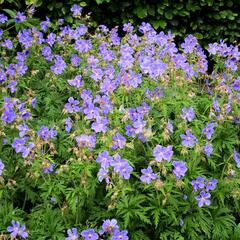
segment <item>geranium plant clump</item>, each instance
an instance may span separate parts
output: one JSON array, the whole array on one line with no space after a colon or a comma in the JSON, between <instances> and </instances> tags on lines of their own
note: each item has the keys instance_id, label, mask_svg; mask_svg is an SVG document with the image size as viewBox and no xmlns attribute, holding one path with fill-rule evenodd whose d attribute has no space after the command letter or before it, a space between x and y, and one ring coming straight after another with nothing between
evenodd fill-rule
<instances>
[{"instance_id":1,"label":"geranium plant clump","mask_svg":"<svg viewBox=\"0 0 240 240\"><path fill-rule=\"evenodd\" d=\"M239 239L240 232L239 218L240 188L240 87L239 64L240 54L238 46L228 45L224 42L210 44L207 50L202 49L194 35L189 35L179 47L174 43L174 36L170 33L157 32L147 23L142 23L137 32L129 22L123 25L124 36L120 38L117 27L110 30L102 24L94 33L86 15L82 14L82 8L75 5L71 8L75 21L72 26L64 25L63 19L54 24L48 18L35 27L28 23L28 18L25 13L19 12L11 19L4 13L0 13L0 84L1 88L0 161L0 223L1 239L65 239L70 240L83 239L87 240L106 239L116 240L141 239ZM18 30L15 37L7 31L7 26L15 22ZM214 63L213 71L208 71L207 51Z\"/></svg>"}]
</instances>

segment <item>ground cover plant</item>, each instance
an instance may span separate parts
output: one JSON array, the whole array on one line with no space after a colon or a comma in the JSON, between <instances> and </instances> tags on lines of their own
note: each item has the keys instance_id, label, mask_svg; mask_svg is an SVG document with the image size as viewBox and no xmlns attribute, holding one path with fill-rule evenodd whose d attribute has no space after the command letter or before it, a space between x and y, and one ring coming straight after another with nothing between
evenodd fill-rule
<instances>
[{"instance_id":1,"label":"ground cover plant","mask_svg":"<svg viewBox=\"0 0 240 240\"><path fill-rule=\"evenodd\" d=\"M87 31L90 26L87 16L82 16L82 8L75 4L71 9L75 20L71 26L65 24L63 19L53 23L48 18L35 28L31 23L32 11L13 13L9 11L0 14L0 82L1 86L0 121L0 223L1 239L65 239L70 240L83 239L87 240L106 239L116 240L139 239L239 239L240 167L240 102L239 47L222 42L209 44L208 49L202 49L194 35L189 35L177 49L172 33L157 32L146 22L136 29L129 23L124 25L125 36L119 37L117 27L110 30L101 24L94 33ZM207 52L215 63L212 70L208 69ZM8 28L16 27L17 36L9 35Z\"/></svg>"}]
</instances>

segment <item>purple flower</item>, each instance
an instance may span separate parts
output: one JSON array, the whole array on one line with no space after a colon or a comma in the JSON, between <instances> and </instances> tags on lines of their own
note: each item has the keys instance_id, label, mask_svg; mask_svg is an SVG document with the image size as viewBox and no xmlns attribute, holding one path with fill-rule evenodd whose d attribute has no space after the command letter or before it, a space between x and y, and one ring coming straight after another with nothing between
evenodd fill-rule
<instances>
[{"instance_id":1,"label":"purple flower","mask_svg":"<svg viewBox=\"0 0 240 240\"><path fill-rule=\"evenodd\" d=\"M71 64L76 67L79 66L80 61L81 61L80 57L76 54L73 54L71 57Z\"/></svg>"},{"instance_id":2,"label":"purple flower","mask_svg":"<svg viewBox=\"0 0 240 240\"><path fill-rule=\"evenodd\" d=\"M111 102L108 96L104 95L103 96L97 95L96 96L94 100L94 103L98 103L99 104L102 111L104 115L106 115L111 111L113 107Z\"/></svg>"},{"instance_id":3,"label":"purple flower","mask_svg":"<svg viewBox=\"0 0 240 240\"><path fill-rule=\"evenodd\" d=\"M25 146L23 147L21 153L22 151L22 157L25 158L27 157L33 148L34 147L34 143L32 142L31 142L27 145L29 146Z\"/></svg>"},{"instance_id":4,"label":"purple flower","mask_svg":"<svg viewBox=\"0 0 240 240\"><path fill-rule=\"evenodd\" d=\"M12 79L9 83L8 88L9 88L11 93L12 93L16 92L17 88L16 89L17 83L17 81L13 80Z\"/></svg>"},{"instance_id":5,"label":"purple flower","mask_svg":"<svg viewBox=\"0 0 240 240\"><path fill-rule=\"evenodd\" d=\"M164 93L163 89L161 89L157 87L152 91L147 88L145 92L146 97L152 101L156 101L154 100L160 99L160 98L165 96L165 91Z\"/></svg>"},{"instance_id":6,"label":"purple flower","mask_svg":"<svg viewBox=\"0 0 240 240\"><path fill-rule=\"evenodd\" d=\"M0 160L0 176L2 176L2 173L5 166L1 159Z\"/></svg>"},{"instance_id":7,"label":"purple flower","mask_svg":"<svg viewBox=\"0 0 240 240\"><path fill-rule=\"evenodd\" d=\"M65 130L68 132L66 133L70 133L70 132L72 128L72 119L69 117L65 119Z\"/></svg>"},{"instance_id":8,"label":"purple flower","mask_svg":"<svg viewBox=\"0 0 240 240\"><path fill-rule=\"evenodd\" d=\"M51 65L51 70L57 75L62 74L66 67L67 66L65 62L61 56L60 55L56 55L55 58L54 63L55 63L52 67Z\"/></svg>"},{"instance_id":9,"label":"purple flower","mask_svg":"<svg viewBox=\"0 0 240 240\"><path fill-rule=\"evenodd\" d=\"M96 162L97 162L101 164L101 168L106 169L109 167L110 167L111 164L113 160L114 159L110 156L108 151L103 151L101 154L100 152L96 160Z\"/></svg>"},{"instance_id":10,"label":"purple flower","mask_svg":"<svg viewBox=\"0 0 240 240\"><path fill-rule=\"evenodd\" d=\"M189 35L185 38L184 43L181 44L181 46L183 49L184 53L192 53L198 43L197 38L190 34L191 35Z\"/></svg>"},{"instance_id":11,"label":"purple flower","mask_svg":"<svg viewBox=\"0 0 240 240\"><path fill-rule=\"evenodd\" d=\"M187 64L187 59L184 55L177 53L179 54L177 54L172 57L172 60L174 64L177 69L185 69Z\"/></svg>"},{"instance_id":12,"label":"purple flower","mask_svg":"<svg viewBox=\"0 0 240 240\"><path fill-rule=\"evenodd\" d=\"M33 16L35 12L36 11L34 6L32 5L31 7L27 9L27 13L31 16Z\"/></svg>"},{"instance_id":13,"label":"purple flower","mask_svg":"<svg viewBox=\"0 0 240 240\"><path fill-rule=\"evenodd\" d=\"M92 71L91 78L95 80L95 81L99 81L102 80L102 79L104 75L104 74L103 70L100 68L93 68Z\"/></svg>"},{"instance_id":14,"label":"purple flower","mask_svg":"<svg viewBox=\"0 0 240 240\"><path fill-rule=\"evenodd\" d=\"M116 232L115 230L113 234L110 239L111 240L127 240L129 239L128 235L128 231L127 230L119 231L121 230L116 230Z\"/></svg>"},{"instance_id":15,"label":"purple flower","mask_svg":"<svg viewBox=\"0 0 240 240\"><path fill-rule=\"evenodd\" d=\"M212 136L212 135L214 132L214 123L211 123L207 124L205 128L202 130L202 134L206 135L207 139L210 140Z\"/></svg>"},{"instance_id":16,"label":"purple flower","mask_svg":"<svg viewBox=\"0 0 240 240\"><path fill-rule=\"evenodd\" d=\"M125 179L129 179L130 178L130 174L133 170L133 168L131 167L126 159L121 159L121 157L118 153L113 156L114 157L114 161L111 162L111 166L114 167L114 172L119 173L120 176Z\"/></svg>"},{"instance_id":17,"label":"purple flower","mask_svg":"<svg viewBox=\"0 0 240 240\"><path fill-rule=\"evenodd\" d=\"M124 23L123 26L123 31L130 33L132 32L134 28L131 23Z\"/></svg>"},{"instance_id":18,"label":"purple flower","mask_svg":"<svg viewBox=\"0 0 240 240\"><path fill-rule=\"evenodd\" d=\"M143 21L140 27L139 26L139 31L144 34L146 34L146 33L151 31L152 30L153 30L152 26L148 23L144 22Z\"/></svg>"},{"instance_id":19,"label":"purple flower","mask_svg":"<svg viewBox=\"0 0 240 240\"><path fill-rule=\"evenodd\" d=\"M21 138L25 136L27 134L25 133L29 131L29 127L25 124L21 124L17 126L17 127L19 131L19 135Z\"/></svg>"},{"instance_id":20,"label":"purple flower","mask_svg":"<svg viewBox=\"0 0 240 240\"><path fill-rule=\"evenodd\" d=\"M83 111L87 118L87 119L91 120L92 119L97 119L101 118L99 114L100 113L100 109L99 108L94 106L94 104L90 103L88 104L87 105L86 109L85 107Z\"/></svg>"},{"instance_id":21,"label":"purple flower","mask_svg":"<svg viewBox=\"0 0 240 240\"><path fill-rule=\"evenodd\" d=\"M37 135L44 140L47 140L49 137L49 128L47 126L43 125L43 127L42 125L40 129L37 133Z\"/></svg>"},{"instance_id":22,"label":"purple flower","mask_svg":"<svg viewBox=\"0 0 240 240\"><path fill-rule=\"evenodd\" d=\"M78 240L79 238L79 237L78 233L77 228L71 228L73 229L68 229L67 231L68 237L64 240Z\"/></svg>"},{"instance_id":23,"label":"purple flower","mask_svg":"<svg viewBox=\"0 0 240 240\"><path fill-rule=\"evenodd\" d=\"M155 158L157 162L161 162L163 160L169 161L171 160L173 155L172 146L170 146L164 147L160 145L158 145L154 148L153 155Z\"/></svg>"},{"instance_id":24,"label":"purple flower","mask_svg":"<svg viewBox=\"0 0 240 240\"><path fill-rule=\"evenodd\" d=\"M0 69L0 83L5 82L7 79L5 71L4 71Z\"/></svg>"},{"instance_id":25,"label":"purple flower","mask_svg":"<svg viewBox=\"0 0 240 240\"><path fill-rule=\"evenodd\" d=\"M154 79L163 75L167 69L168 67L168 65L162 61L158 59L159 60L157 60L151 64L151 66L149 72L150 77L152 77Z\"/></svg>"},{"instance_id":26,"label":"purple flower","mask_svg":"<svg viewBox=\"0 0 240 240\"><path fill-rule=\"evenodd\" d=\"M11 123L15 120L16 116L15 112L14 111L14 104L13 104L11 99L6 97L4 97L4 108L1 118L2 119L4 123Z\"/></svg>"},{"instance_id":27,"label":"purple flower","mask_svg":"<svg viewBox=\"0 0 240 240\"><path fill-rule=\"evenodd\" d=\"M125 127L126 133L127 136L135 137L136 135L135 130L131 125L128 125Z\"/></svg>"},{"instance_id":28,"label":"purple flower","mask_svg":"<svg viewBox=\"0 0 240 240\"><path fill-rule=\"evenodd\" d=\"M24 29L20 31L18 35L19 41L22 45L25 45L23 46L27 49L31 47L34 39L32 35L32 33L30 29Z\"/></svg>"},{"instance_id":29,"label":"purple flower","mask_svg":"<svg viewBox=\"0 0 240 240\"><path fill-rule=\"evenodd\" d=\"M97 240L99 237L97 233L96 234L95 230L90 228L90 229L85 230L81 232L81 236L85 239L83 240Z\"/></svg>"},{"instance_id":30,"label":"purple flower","mask_svg":"<svg viewBox=\"0 0 240 240\"><path fill-rule=\"evenodd\" d=\"M80 5L74 4L71 9L71 11L73 14L73 16L76 16L81 15L83 9L81 8L83 7L78 6Z\"/></svg>"},{"instance_id":31,"label":"purple flower","mask_svg":"<svg viewBox=\"0 0 240 240\"><path fill-rule=\"evenodd\" d=\"M147 74L150 72L153 60L151 57L147 56L148 57L144 57L140 59L140 68L142 72L142 73Z\"/></svg>"},{"instance_id":32,"label":"purple flower","mask_svg":"<svg viewBox=\"0 0 240 240\"><path fill-rule=\"evenodd\" d=\"M57 204L57 199L55 197L51 197L50 199L51 203L55 204L56 202Z\"/></svg>"},{"instance_id":33,"label":"purple flower","mask_svg":"<svg viewBox=\"0 0 240 240\"><path fill-rule=\"evenodd\" d=\"M186 134L181 134L180 136L182 139L182 145L188 147L193 147L198 141L194 135L189 132L191 131L187 130L186 129Z\"/></svg>"},{"instance_id":34,"label":"purple flower","mask_svg":"<svg viewBox=\"0 0 240 240\"><path fill-rule=\"evenodd\" d=\"M11 238L15 239L16 237L20 237L24 239L28 238L28 234L26 230L26 226L24 225L21 226L19 222L14 220L11 221L12 226L8 226L7 230L10 234L11 232Z\"/></svg>"},{"instance_id":35,"label":"purple flower","mask_svg":"<svg viewBox=\"0 0 240 240\"><path fill-rule=\"evenodd\" d=\"M56 34L52 33L51 33L47 36L46 43L47 43L52 47L54 44L56 40Z\"/></svg>"},{"instance_id":36,"label":"purple flower","mask_svg":"<svg viewBox=\"0 0 240 240\"><path fill-rule=\"evenodd\" d=\"M198 207L203 207L205 205L209 206L211 204L210 197L211 199L211 194L209 192L201 191L200 194L195 197L195 198L198 202Z\"/></svg>"},{"instance_id":37,"label":"purple flower","mask_svg":"<svg viewBox=\"0 0 240 240\"><path fill-rule=\"evenodd\" d=\"M118 133L114 136L113 136L111 148L113 149L117 149L118 148L123 149L126 143L126 141L125 137L124 137L119 133Z\"/></svg>"},{"instance_id":38,"label":"purple flower","mask_svg":"<svg viewBox=\"0 0 240 240\"><path fill-rule=\"evenodd\" d=\"M80 110L79 106L77 105L79 105L79 101L78 100L74 100L74 99L75 98L72 97L68 98L68 103L65 104L64 108L70 113L79 112Z\"/></svg>"},{"instance_id":39,"label":"purple flower","mask_svg":"<svg viewBox=\"0 0 240 240\"><path fill-rule=\"evenodd\" d=\"M16 23L20 23L26 20L26 17L23 12L17 12L16 17L15 15L15 19L14 17Z\"/></svg>"},{"instance_id":40,"label":"purple flower","mask_svg":"<svg viewBox=\"0 0 240 240\"><path fill-rule=\"evenodd\" d=\"M213 99L213 105L212 106L215 112L220 112L220 110L219 103L217 99Z\"/></svg>"},{"instance_id":41,"label":"purple flower","mask_svg":"<svg viewBox=\"0 0 240 240\"><path fill-rule=\"evenodd\" d=\"M112 44L115 45L120 45L120 37L118 35L118 27L116 27L112 29L111 32L111 38L110 36Z\"/></svg>"},{"instance_id":42,"label":"purple flower","mask_svg":"<svg viewBox=\"0 0 240 240\"><path fill-rule=\"evenodd\" d=\"M234 148L233 157L233 158L237 164L237 167L240 168L240 155Z\"/></svg>"},{"instance_id":43,"label":"purple flower","mask_svg":"<svg viewBox=\"0 0 240 240\"><path fill-rule=\"evenodd\" d=\"M45 173L48 174L48 173L52 173L54 170L55 165L49 161L47 159L43 164L44 166L42 170L44 174Z\"/></svg>"},{"instance_id":44,"label":"purple flower","mask_svg":"<svg viewBox=\"0 0 240 240\"><path fill-rule=\"evenodd\" d=\"M105 78L101 84L100 82L100 88L101 92L107 95L108 95L112 94L117 87L118 87L119 83L117 80L113 80L106 78L106 80Z\"/></svg>"},{"instance_id":45,"label":"purple flower","mask_svg":"<svg viewBox=\"0 0 240 240\"><path fill-rule=\"evenodd\" d=\"M123 71L120 75L121 84L125 85L126 87L131 88L131 87L136 88L141 84L142 80L142 76L141 74L137 74L135 73L131 70L127 72ZM129 63L128 66L129 68Z\"/></svg>"},{"instance_id":46,"label":"purple flower","mask_svg":"<svg viewBox=\"0 0 240 240\"><path fill-rule=\"evenodd\" d=\"M143 132L144 130L145 125L146 127L146 121L140 120L142 119L136 119L138 120L134 121L133 126L135 129L135 133L138 134Z\"/></svg>"},{"instance_id":47,"label":"purple flower","mask_svg":"<svg viewBox=\"0 0 240 240\"><path fill-rule=\"evenodd\" d=\"M234 72L237 71L238 67L237 65L237 61L236 60L228 59L225 61L225 65L227 69L228 68Z\"/></svg>"},{"instance_id":48,"label":"purple flower","mask_svg":"<svg viewBox=\"0 0 240 240\"><path fill-rule=\"evenodd\" d=\"M218 182L218 180L216 179L211 179L207 181L205 187L206 191L213 190L215 189Z\"/></svg>"},{"instance_id":49,"label":"purple flower","mask_svg":"<svg viewBox=\"0 0 240 240\"><path fill-rule=\"evenodd\" d=\"M18 75L23 76L26 72L28 69L28 67L21 62L19 62L15 65L15 69Z\"/></svg>"},{"instance_id":50,"label":"purple flower","mask_svg":"<svg viewBox=\"0 0 240 240\"><path fill-rule=\"evenodd\" d=\"M42 49L42 54L46 59L47 60L52 60L53 57L51 49L49 46L44 46Z\"/></svg>"},{"instance_id":51,"label":"purple flower","mask_svg":"<svg viewBox=\"0 0 240 240\"><path fill-rule=\"evenodd\" d=\"M26 59L26 58L29 54L29 52L28 51L24 51L22 52L17 52L16 60L18 60L18 61L23 63Z\"/></svg>"},{"instance_id":52,"label":"purple flower","mask_svg":"<svg viewBox=\"0 0 240 240\"><path fill-rule=\"evenodd\" d=\"M102 117L98 118L96 122L92 123L91 127L96 133L101 132L105 133L107 130L108 119L104 118L105 117Z\"/></svg>"},{"instance_id":53,"label":"purple flower","mask_svg":"<svg viewBox=\"0 0 240 240\"><path fill-rule=\"evenodd\" d=\"M192 187L193 185L194 191L195 192L200 189L204 189L205 185L205 179L203 177L199 176L197 178L191 182Z\"/></svg>"},{"instance_id":54,"label":"purple flower","mask_svg":"<svg viewBox=\"0 0 240 240\"><path fill-rule=\"evenodd\" d=\"M157 179L157 175L155 173L154 174L152 169L151 166L150 166L146 169L142 169L141 172L143 174L140 178L140 179L142 182L150 184L152 180L153 180Z\"/></svg>"},{"instance_id":55,"label":"purple flower","mask_svg":"<svg viewBox=\"0 0 240 240\"><path fill-rule=\"evenodd\" d=\"M89 66L93 66L94 67L99 61L94 55L90 55L87 60L87 62Z\"/></svg>"},{"instance_id":56,"label":"purple flower","mask_svg":"<svg viewBox=\"0 0 240 240\"><path fill-rule=\"evenodd\" d=\"M110 182L110 178L108 174L108 170L104 168L100 168L99 172L98 173L98 178L99 182L102 182L105 178L106 183L109 184Z\"/></svg>"},{"instance_id":57,"label":"purple flower","mask_svg":"<svg viewBox=\"0 0 240 240\"><path fill-rule=\"evenodd\" d=\"M18 153L22 152L24 146L26 142L27 141L23 138L14 138L13 142L11 146L15 149L16 153Z\"/></svg>"},{"instance_id":58,"label":"purple flower","mask_svg":"<svg viewBox=\"0 0 240 240\"><path fill-rule=\"evenodd\" d=\"M173 125L169 119L166 127L167 129L170 133L173 133L174 129Z\"/></svg>"},{"instance_id":59,"label":"purple flower","mask_svg":"<svg viewBox=\"0 0 240 240\"><path fill-rule=\"evenodd\" d=\"M85 53L90 52L88 51L92 49L92 44L90 39L86 40L84 39L80 39L76 41L75 44L74 48L80 53Z\"/></svg>"},{"instance_id":60,"label":"purple flower","mask_svg":"<svg viewBox=\"0 0 240 240\"><path fill-rule=\"evenodd\" d=\"M41 126L40 130L37 132L38 136L44 140L48 140L56 137L57 135L57 131L52 128L51 129L44 125L42 126Z\"/></svg>"},{"instance_id":61,"label":"purple flower","mask_svg":"<svg viewBox=\"0 0 240 240\"><path fill-rule=\"evenodd\" d=\"M240 77L239 77L232 83L232 87L235 89L233 90L240 91Z\"/></svg>"},{"instance_id":62,"label":"purple flower","mask_svg":"<svg viewBox=\"0 0 240 240\"><path fill-rule=\"evenodd\" d=\"M217 43L212 43L214 44L210 43L208 48L208 52L213 55L216 55L217 53L220 49L219 44Z\"/></svg>"},{"instance_id":63,"label":"purple flower","mask_svg":"<svg viewBox=\"0 0 240 240\"><path fill-rule=\"evenodd\" d=\"M206 144L204 147L204 151L207 156L209 157L211 154L213 150L213 148L211 144Z\"/></svg>"},{"instance_id":64,"label":"purple flower","mask_svg":"<svg viewBox=\"0 0 240 240\"><path fill-rule=\"evenodd\" d=\"M181 161L173 161L173 164L174 168L173 172L175 175L178 181L181 177L184 177L186 172L187 172L187 167L185 162Z\"/></svg>"},{"instance_id":65,"label":"purple flower","mask_svg":"<svg viewBox=\"0 0 240 240\"><path fill-rule=\"evenodd\" d=\"M192 107L188 108L185 108L185 106L182 110L182 118L190 122L194 119L195 115L194 111Z\"/></svg>"},{"instance_id":66,"label":"purple flower","mask_svg":"<svg viewBox=\"0 0 240 240\"><path fill-rule=\"evenodd\" d=\"M88 148L92 149L93 148L95 147L96 141L96 137L93 135L89 135L83 134L79 136L74 137L76 138L75 139L79 147Z\"/></svg>"},{"instance_id":67,"label":"purple flower","mask_svg":"<svg viewBox=\"0 0 240 240\"><path fill-rule=\"evenodd\" d=\"M3 14L0 14L0 23L5 23L8 19L8 17Z\"/></svg>"},{"instance_id":68,"label":"purple flower","mask_svg":"<svg viewBox=\"0 0 240 240\"><path fill-rule=\"evenodd\" d=\"M41 30L43 30L45 32L48 28L50 24L50 20L47 16L46 19L46 21L42 21L40 24Z\"/></svg>"},{"instance_id":69,"label":"purple flower","mask_svg":"<svg viewBox=\"0 0 240 240\"><path fill-rule=\"evenodd\" d=\"M102 235L105 233L109 233L111 234L118 229L119 229L118 225L117 224L117 220L115 219L108 219L104 220L102 227L102 231L101 229L100 233Z\"/></svg>"},{"instance_id":70,"label":"purple flower","mask_svg":"<svg viewBox=\"0 0 240 240\"><path fill-rule=\"evenodd\" d=\"M13 44L11 40L9 39L7 39L2 42L2 46L7 48L8 49L13 49Z\"/></svg>"},{"instance_id":71,"label":"purple flower","mask_svg":"<svg viewBox=\"0 0 240 240\"><path fill-rule=\"evenodd\" d=\"M33 108L37 107L36 106L36 102L37 103L36 97L34 98L32 98L30 103Z\"/></svg>"}]
</instances>

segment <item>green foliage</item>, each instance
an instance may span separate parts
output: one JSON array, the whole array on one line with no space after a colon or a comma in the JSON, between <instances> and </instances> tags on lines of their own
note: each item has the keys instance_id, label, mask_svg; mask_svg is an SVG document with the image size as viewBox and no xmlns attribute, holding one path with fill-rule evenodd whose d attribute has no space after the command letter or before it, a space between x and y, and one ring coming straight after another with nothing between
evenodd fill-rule
<instances>
[{"instance_id":1,"label":"green foliage","mask_svg":"<svg viewBox=\"0 0 240 240\"><path fill-rule=\"evenodd\" d=\"M78 4L83 7L88 11L92 12L92 19L96 26L99 24L106 24L113 26L117 24L121 25L126 22L130 22L138 24L142 21L149 22L153 25L155 29L162 30L171 30L176 35L182 38L187 34L192 33L204 42L215 41L222 39L233 42L240 37L240 34L238 30L240 27L240 17L239 13L240 3L238 0L231 0L223 1L219 0L215 1L209 0L200 1L190 0L186 2L180 0L176 1L167 0L161 1L152 0L148 1L144 0L128 1L122 0L118 1L110 0L72 0L68 1L46 0L27 0L21 4L21 1L1 0L0 4L5 4L6 7L10 4L20 8L26 6L33 4L37 7L37 15L41 16L46 13L51 18L63 18L70 23L74 20L69 14L69 7L73 4Z\"/></svg>"}]
</instances>

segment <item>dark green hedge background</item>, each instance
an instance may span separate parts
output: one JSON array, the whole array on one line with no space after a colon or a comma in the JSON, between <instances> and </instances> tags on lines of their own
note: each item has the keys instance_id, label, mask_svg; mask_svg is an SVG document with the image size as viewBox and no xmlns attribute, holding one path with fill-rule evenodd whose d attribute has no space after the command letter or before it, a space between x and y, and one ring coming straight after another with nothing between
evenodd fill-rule
<instances>
[{"instance_id":1,"label":"dark green hedge background","mask_svg":"<svg viewBox=\"0 0 240 240\"><path fill-rule=\"evenodd\" d=\"M61 18L65 18L68 23L72 21L69 10L71 5L78 4L85 8L85 12L92 12L92 18L95 24L105 24L111 27L117 25L121 26L124 23L130 21L136 25L141 23L142 21L149 22L153 25L155 29L162 30L170 30L181 38L188 34L192 33L197 37L207 42L219 41L221 39L226 39L227 42L238 42L240 38L240 0L131 0L64 0L60 1L54 0L0 0L1 6L7 7L13 5L17 8L23 8L28 5L33 4L37 6L37 16L43 18L46 14L52 19Z\"/></svg>"}]
</instances>

